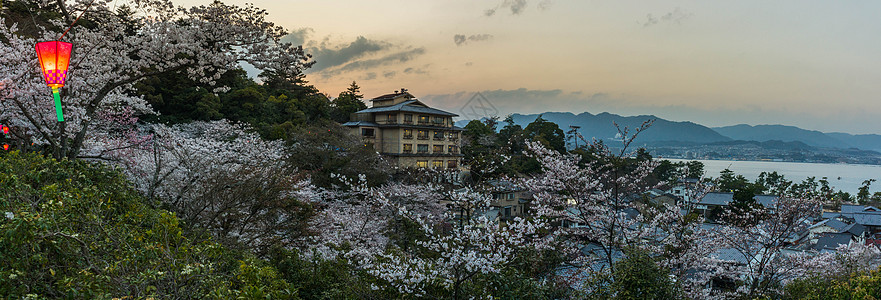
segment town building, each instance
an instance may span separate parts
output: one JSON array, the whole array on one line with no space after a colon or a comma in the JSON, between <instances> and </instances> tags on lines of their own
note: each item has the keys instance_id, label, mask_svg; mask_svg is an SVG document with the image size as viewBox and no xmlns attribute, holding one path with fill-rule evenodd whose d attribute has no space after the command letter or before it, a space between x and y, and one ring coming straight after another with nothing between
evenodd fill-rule
<instances>
[{"instance_id":1,"label":"town building","mask_svg":"<svg viewBox=\"0 0 881 300\"><path fill-rule=\"evenodd\" d=\"M352 115L349 122L342 124L351 129L353 134L361 136L364 141L373 145L375 150L401 168L425 168L458 170L461 164L460 139L463 129L454 125L453 118L459 115L430 107L417 99L404 88L394 93L380 96L371 100L372 107L357 112Z\"/></svg>"}]
</instances>

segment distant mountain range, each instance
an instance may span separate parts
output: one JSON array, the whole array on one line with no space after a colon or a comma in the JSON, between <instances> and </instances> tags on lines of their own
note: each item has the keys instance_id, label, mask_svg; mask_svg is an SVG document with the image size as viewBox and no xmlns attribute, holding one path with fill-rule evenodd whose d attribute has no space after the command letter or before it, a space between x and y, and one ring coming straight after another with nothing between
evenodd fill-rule
<instances>
[{"instance_id":1,"label":"distant mountain range","mask_svg":"<svg viewBox=\"0 0 881 300\"><path fill-rule=\"evenodd\" d=\"M531 123L540 115L546 120L556 123L566 132L570 126L580 126L579 133L589 140L593 138L605 140L615 140L617 132L613 124L633 129L637 127L645 121L651 119L655 120L653 125L637 137L636 144L665 145L711 144L722 145L727 143L742 144L736 141L754 141L765 147L782 146L798 148L815 148L852 149L868 150L881 152L881 135L872 134L858 135L843 133L827 133L790 126L780 125L748 125L744 124L711 128L691 122L678 122L666 120L652 115L622 116L605 112L595 115L587 112L579 114L555 112L549 112L541 114L512 114L515 123L524 127ZM458 126L464 127L469 120L457 121Z\"/></svg>"}]
</instances>

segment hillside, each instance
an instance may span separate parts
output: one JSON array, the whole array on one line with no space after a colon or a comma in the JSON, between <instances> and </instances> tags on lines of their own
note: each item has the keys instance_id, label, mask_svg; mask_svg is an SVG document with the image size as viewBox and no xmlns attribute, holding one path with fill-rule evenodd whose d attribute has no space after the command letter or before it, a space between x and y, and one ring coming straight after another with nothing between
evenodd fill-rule
<instances>
[{"instance_id":1,"label":"hillside","mask_svg":"<svg viewBox=\"0 0 881 300\"><path fill-rule=\"evenodd\" d=\"M595 115L586 112L577 115L570 113L549 112L541 114L544 119L558 124L562 129L567 130L569 126L581 126L579 132L587 139L595 138L605 140L610 140L615 138L617 131L613 124L615 123L622 127L637 128L646 120L655 119L654 124L644 132L640 134L636 142L641 143L664 141L672 141L698 143L706 143L726 141L732 140L720 134L707 127L690 122L675 122L659 118L651 115L629 116L622 116L605 112ZM524 127L537 118L540 114L512 114L514 122Z\"/></svg>"},{"instance_id":2,"label":"hillside","mask_svg":"<svg viewBox=\"0 0 881 300\"><path fill-rule=\"evenodd\" d=\"M839 139L833 137L819 131L807 130L792 126L778 125L757 125L753 126L744 124L712 128L718 133L736 140L755 141L764 142L773 140L787 142L801 142L814 147L837 148L849 148L853 146Z\"/></svg>"}]
</instances>

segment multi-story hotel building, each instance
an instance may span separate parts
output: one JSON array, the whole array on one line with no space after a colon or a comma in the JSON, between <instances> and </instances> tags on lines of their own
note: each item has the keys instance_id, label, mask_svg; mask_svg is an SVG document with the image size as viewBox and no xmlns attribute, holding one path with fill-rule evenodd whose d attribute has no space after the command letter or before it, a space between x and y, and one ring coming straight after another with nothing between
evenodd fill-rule
<instances>
[{"instance_id":1,"label":"multi-story hotel building","mask_svg":"<svg viewBox=\"0 0 881 300\"><path fill-rule=\"evenodd\" d=\"M352 133L361 136L365 142L372 143L377 151L384 156L391 159L399 167L433 168L440 169L458 169L461 163L460 142L462 128L454 126L452 119L456 114L428 107L404 89L391 94L384 95L371 99L372 107L354 113L348 122L342 125L352 129Z\"/></svg>"}]
</instances>

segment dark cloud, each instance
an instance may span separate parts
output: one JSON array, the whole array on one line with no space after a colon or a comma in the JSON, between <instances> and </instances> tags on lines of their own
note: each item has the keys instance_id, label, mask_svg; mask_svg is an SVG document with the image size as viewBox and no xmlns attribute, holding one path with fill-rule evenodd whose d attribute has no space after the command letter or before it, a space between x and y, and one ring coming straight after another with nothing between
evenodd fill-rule
<instances>
[{"instance_id":1,"label":"dark cloud","mask_svg":"<svg viewBox=\"0 0 881 300\"><path fill-rule=\"evenodd\" d=\"M458 46L466 42L467 39L465 35L460 34L456 34L455 36L454 34L454 43Z\"/></svg>"},{"instance_id":2,"label":"dark cloud","mask_svg":"<svg viewBox=\"0 0 881 300\"><path fill-rule=\"evenodd\" d=\"M361 78L364 80L371 80L377 78L377 73L373 72L367 72L364 77Z\"/></svg>"},{"instance_id":3,"label":"dark cloud","mask_svg":"<svg viewBox=\"0 0 881 300\"><path fill-rule=\"evenodd\" d=\"M299 28L301 29L294 30L280 39L283 42L288 42L294 45L304 45L309 35L313 32L313 28Z\"/></svg>"},{"instance_id":4,"label":"dark cloud","mask_svg":"<svg viewBox=\"0 0 881 300\"><path fill-rule=\"evenodd\" d=\"M386 71L388 72L384 72L383 75L386 78L392 78L396 75L396 71Z\"/></svg>"},{"instance_id":5,"label":"dark cloud","mask_svg":"<svg viewBox=\"0 0 881 300\"><path fill-rule=\"evenodd\" d=\"M473 64L473 62L467 62L466 61L465 66L472 66Z\"/></svg>"},{"instance_id":6,"label":"dark cloud","mask_svg":"<svg viewBox=\"0 0 881 300\"><path fill-rule=\"evenodd\" d=\"M493 35L489 34L479 34L467 36L462 34L457 34L455 35L454 36L454 41L457 46L460 46L467 43L469 41L484 41L489 40L493 38Z\"/></svg>"},{"instance_id":7,"label":"dark cloud","mask_svg":"<svg viewBox=\"0 0 881 300\"><path fill-rule=\"evenodd\" d=\"M525 9L528 3L527 0L504 0L502 3L493 8L487 9L484 11L484 15L488 17L495 15L496 11L502 9L509 9L512 15L518 15L522 13ZM546 9L550 7L550 0L544 0L538 5L541 10Z\"/></svg>"},{"instance_id":8,"label":"dark cloud","mask_svg":"<svg viewBox=\"0 0 881 300\"><path fill-rule=\"evenodd\" d=\"M424 70L429 66L427 65L424 66L419 68L409 67L403 70L405 71L402 71L406 74L416 75L427 74L428 74L428 70Z\"/></svg>"},{"instance_id":9,"label":"dark cloud","mask_svg":"<svg viewBox=\"0 0 881 300\"><path fill-rule=\"evenodd\" d=\"M322 76L326 78L346 72L366 70L376 67L389 65L411 61L415 58L425 53L425 49L420 47L392 53L378 58L352 61L338 68L324 70L321 72Z\"/></svg>"},{"instance_id":10,"label":"dark cloud","mask_svg":"<svg viewBox=\"0 0 881 300\"><path fill-rule=\"evenodd\" d=\"M652 13L647 14L645 22L641 23L643 27L647 27L661 23L670 23L681 24L681 22L691 17L693 14L677 7L672 11L667 13L660 16L661 17L655 17Z\"/></svg>"},{"instance_id":11,"label":"dark cloud","mask_svg":"<svg viewBox=\"0 0 881 300\"><path fill-rule=\"evenodd\" d=\"M328 46L329 42L326 40L317 46L306 48L307 53L312 54L316 63L309 71L316 72L326 69L346 64L370 54L376 53L390 48L391 44L386 42L371 40L359 35L353 42L347 45L335 47Z\"/></svg>"}]
</instances>

